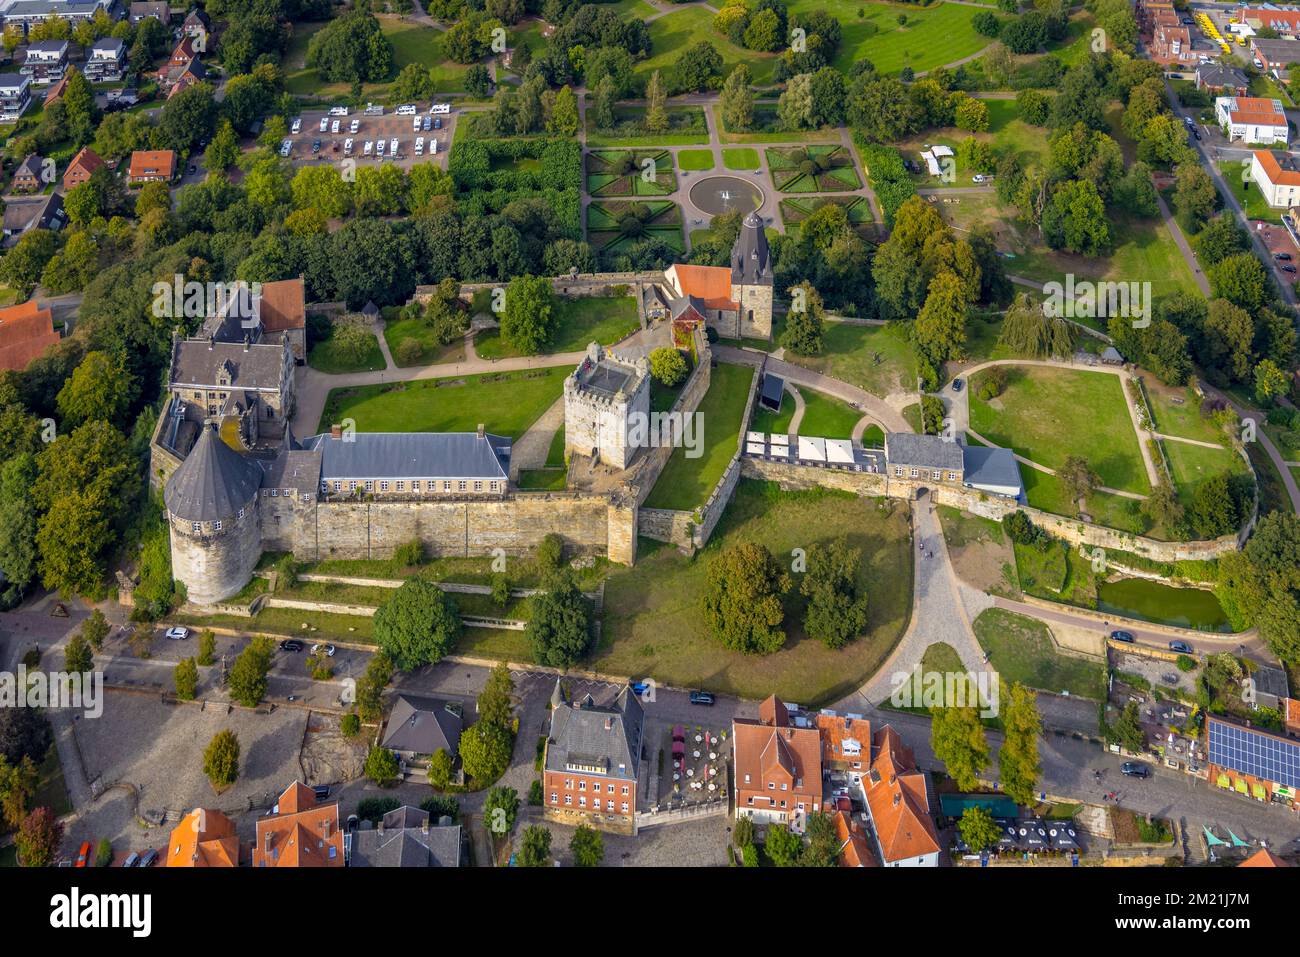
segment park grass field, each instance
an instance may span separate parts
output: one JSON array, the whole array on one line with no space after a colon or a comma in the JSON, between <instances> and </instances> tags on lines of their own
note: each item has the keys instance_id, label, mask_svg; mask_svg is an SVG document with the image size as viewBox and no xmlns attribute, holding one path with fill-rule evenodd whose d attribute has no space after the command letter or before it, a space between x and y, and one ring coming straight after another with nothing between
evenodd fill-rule
<instances>
[{"instance_id":1,"label":"park grass field","mask_svg":"<svg viewBox=\"0 0 1300 957\"><path fill-rule=\"evenodd\" d=\"M364 356L357 359L342 354L333 337L314 343L308 352L307 363L313 369L328 374L340 374L383 370L386 364L377 339L374 335L369 334L369 346Z\"/></svg>"},{"instance_id":2,"label":"park grass field","mask_svg":"<svg viewBox=\"0 0 1300 957\"><path fill-rule=\"evenodd\" d=\"M730 170L754 170L759 168L760 160L759 154L756 149L745 147L735 147L722 149L722 155L724 166Z\"/></svg>"},{"instance_id":3,"label":"park grass field","mask_svg":"<svg viewBox=\"0 0 1300 957\"><path fill-rule=\"evenodd\" d=\"M1232 475L1245 473L1247 465L1233 449L1212 449L1177 441L1163 440L1162 444L1171 469L1179 501L1186 507L1190 505L1199 485L1212 476L1225 474Z\"/></svg>"},{"instance_id":4,"label":"park grass field","mask_svg":"<svg viewBox=\"0 0 1300 957\"><path fill-rule=\"evenodd\" d=\"M1219 444L1225 444L1225 438L1212 419L1202 418L1200 414L1201 401L1189 387L1165 387L1154 381L1147 381L1145 389L1153 417L1155 430L1164 434ZM1181 403L1173 400L1182 399Z\"/></svg>"},{"instance_id":5,"label":"park grass field","mask_svg":"<svg viewBox=\"0 0 1300 957\"><path fill-rule=\"evenodd\" d=\"M1217 164L1227 186L1244 210L1248 219L1265 221L1277 225L1282 225L1282 209L1276 209L1270 206L1256 184L1248 179L1243 180L1241 162L1230 160Z\"/></svg>"},{"instance_id":6,"label":"park grass field","mask_svg":"<svg viewBox=\"0 0 1300 957\"><path fill-rule=\"evenodd\" d=\"M350 416L359 431L384 432L470 432L481 422L489 432L518 439L562 393L564 380L571 370L568 366L543 369L371 385L331 390L327 398L317 432L327 431L329 424Z\"/></svg>"},{"instance_id":7,"label":"park grass field","mask_svg":"<svg viewBox=\"0 0 1300 957\"><path fill-rule=\"evenodd\" d=\"M649 57L637 65L636 72L647 78L657 69L666 79L682 51L696 43L708 40L723 58L725 74L743 61L749 67L754 84L762 86L772 83L777 54L752 51L734 45L724 36L714 31L711 25L715 15L702 7L692 6L676 10L651 22L649 26L651 41L651 52Z\"/></svg>"},{"instance_id":8,"label":"park grass field","mask_svg":"<svg viewBox=\"0 0 1300 957\"><path fill-rule=\"evenodd\" d=\"M431 27L397 18L383 16L379 18L381 29L393 45L394 59L393 80L407 64L416 63L429 69L438 92L455 92L463 90L464 77L469 65L454 63L444 50L444 33ZM294 95L326 99L346 96L349 92L349 83L325 83L317 69L305 67L305 56L311 38L326 22L294 24L294 35L284 56L286 91ZM363 95L380 100L385 96L393 83L389 82L363 84Z\"/></svg>"},{"instance_id":9,"label":"park grass field","mask_svg":"<svg viewBox=\"0 0 1300 957\"><path fill-rule=\"evenodd\" d=\"M677 163L682 170L697 171L704 171L713 169L714 163L712 151L705 149L686 149L677 151L676 157Z\"/></svg>"},{"instance_id":10,"label":"park grass field","mask_svg":"<svg viewBox=\"0 0 1300 957\"><path fill-rule=\"evenodd\" d=\"M675 449L645 503L648 508L691 510L704 505L737 450L743 417L754 372L749 367L720 364L711 372L710 387L699 407L702 454L695 458L688 458L684 446Z\"/></svg>"},{"instance_id":11,"label":"park grass field","mask_svg":"<svg viewBox=\"0 0 1300 957\"><path fill-rule=\"evenodd\" d=\"M773 484L741 481L711 540L701 553L690 559L665 544L640 539L636 569L615 569L606 582L601 642L586 666L605 673L652 676L658 682L753 697L774 693L810 707L820 706L852 692L881 665L906 629L910 612L912 588L911 545L907 506L900 502L859 497L820 489L794 493L780 492ZM829 541L840 533L863 554L858 583L870 600L866 633L836 652L802 632L803 601L796 586L784 599L787 642L780 651L762 657L727 651L704 631L699 610L708 564L722 549L747 540L764 544L781 560L791 549Z\"/></svg>"},{"instance_id":12,"label":"park grass field","mask_svg":"<svg viewBox=\"0 0 1300 957\"><path fill-rule=\"evenodd\" d=\"M423 318L404 319L397 316L398 310L385 308L386 320L383 334L396 364L400 367L415 367L437 363L451 363L463 361L465 357L463 340L457 340L445 346L438 342L430 326ZM404 363L398 358L399 346L405 339L413 339L420 344L421 351L418 357L412 361Z\"/></svg>"},{"instance_id":13,"label":"park grass field","mask_svg":"<svg viewBox=\"0 0 1300 957\"><path fill-rule=\"evenodd\" d=\"M895 74L909 66L918 73L971 56L995 42L975 31L970 22L980 7L948 3L922 8L916 5L875 2L858 3L853 0L793 0L789 5L791 12L807 12L821 7L842 23L842 39L833 65L846 73L857 60L870 60L881 74ZM900 25L897 21L899 14L906 15L906 25ZM865 12L859 19L858 10Z\"/></svg>"},{"instance_id":14,"label":"park grass field","mask_svg":"<svg viewBox=\"0 0 1300 957\"><path fill-rule=\"evenodd\" d=\"M915 389L916 373L915 357L903 325L889 326L828 322L824 326L823 355L814 357L787 355L787 361L841 379L883 398L896 391Z\"/></svg>"},{"instance_id":15,"label":"park grass field","mask_svg":"<svg viewBox=\"0 0 1300 957\"><path fill-rule=\"evenodd\" d=\"M841 400L802 387L800 391L805 401L805 413L800 425L799 434L807 436L830 438L850 438L857 422L862 418L863 414Z\"/></svg>"},{"instance_id":16,"label":"park grass field","mask_svg":"<svg viewBox=\"0 0 1300 957\"><path fill-rule=\"evenodd\" d=\"M1108 487L1145 494L1150 490L1136 434L1129 416L1120 379L1112 374L1045 367L1017 366L1007 367L1007 387L995 400L981 400L978 394L984 375L977 374L969 389L971 428L992 442L1049 468L1059 469L1070 455L1082 456Z\"/></svg>"},{"instance_id":17,"label":"park grass field","mask_svg":"<svg viewBox=\"0 0 1300 957\"><path fill-rule=\"evenodd\" d=\"M1040 621L995 608L983 610L973 623L973 629L982 648L988 653L990 662L1007 684L1019 682L1029 687L1055 694L1067 692L1074 697L1098 699L1104 687L1105 669L1101 662L1059 653L1047 625Z\"/></svg>"},{"instance_id":18,"label":"park grass field","mask_svg":"<svg viewBox=\"0 0 1300 957\"><path fill-rule=\"evenodd\" d=\"M590 297L556 300L552 308L557 318L555 331L545 351L551 353L577 352L585 349L590 342L595 341L611 346L640 328L635 298L629 296L617 297ZM476 335L475 350L480 357L493 359L516 356L520 354L506 346L495 329Z\"/></svg>"},{"instance_id":19,"label":"park grass field","mask_svg":"<svg viewBox=\"0 0 1300 957\"><path fill-rule=\"evenodd\" d=\"M644 130L645 107L622 105L615 108L616 128L602 129L596 126L593 113L588 111L586 122L588 148L634 147L697 146L709 145L709 137L703 108L696 106L668 106L667 111L670 128L664 132L652 133Z\"/></svg>"}]
</instances>

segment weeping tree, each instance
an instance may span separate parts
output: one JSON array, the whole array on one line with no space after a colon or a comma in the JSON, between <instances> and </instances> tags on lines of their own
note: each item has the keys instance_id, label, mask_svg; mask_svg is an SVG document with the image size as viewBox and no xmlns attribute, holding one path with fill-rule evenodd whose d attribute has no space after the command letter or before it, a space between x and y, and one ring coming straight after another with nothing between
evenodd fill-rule
<instances>
[{"instance_id":1,"label":"weeping tree","mask_svg":"<svg viewBox=\"0 0 1300 957\"><path fill-rule=\"evenodd\" d=\"M1076 336L1074 326L1062 316L1050 314L1042 305L1035 302L1029 294L1021 292L1006 313L998 341L1019 355L1034 358L1067 358L1074 353Z\"/></svg>"}]
</instances>

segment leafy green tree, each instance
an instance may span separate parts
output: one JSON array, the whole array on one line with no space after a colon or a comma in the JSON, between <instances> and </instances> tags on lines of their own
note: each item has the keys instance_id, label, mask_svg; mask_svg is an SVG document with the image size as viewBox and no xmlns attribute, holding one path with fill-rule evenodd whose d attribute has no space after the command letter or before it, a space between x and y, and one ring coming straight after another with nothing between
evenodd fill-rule
<instances>
[{"instance_id":1,"label":"leafy green tree","mask_svg":"<svg viewBox=\"0 0 1300 957\"><path fill-rule=\"evenodd\" d=\"M1100 484L1100 478L1091 467L1086 458L1078 455L1069 455L1057 473L1070 502L1077 502L1090 494Z\"/></svg>"},{"instance_id":2,"label":"leafy green tree","mask_svg":"<svg viewBox=\"0 0 1300 957\"><path fill-rule=\"evenodd\" d=\"M209 666L215 663L215 634L209 629L205 629L198 635L198 653L196 663L205 666Z\"/></svg>"},{"instance_id":3,"label":"leafy green tree","mask_svg":"<svg viewBox=\"0 0 1300 957\"><path fill-rule=\"evenodd\" d=\"M361 679L357 682L356 695L356 703L359 716L363 721L377 722L382 715L382 692L392 678L394 668L391 658L381 650L372 656Z\"/></svg>"},{"instance_id":4,"label":"leafy green tree","mask_svg":"<svg viewBox=\"0 0 1300 957\"><path fill-rule=\"evenodd\" d=\"M823 347L823 326L824 308L822 298L809 282L804 281L791 289L792 303L780 341L782 347L798 355L811 356L819 355Z\"/></svg>"},{"instance_id":5,"label":"leafy green tree","mask_svg":"<svg viewBox=\"0 0 1300 957\"><path fill-rule=\"evenodd\" d=\"M564 572L549 574L543 584L543 591L534 597L532 615L526 627L526 634L536 663L553 667L569 668L583 657L590 643L590 606L571 575Z\"/></svg>"},{"instance_id":6,"label":"leafy green tree","mask_svg":"<svg viewBox=\"0 0 1300 957\"><path fill-rule=\"evenodd\" d=\"M667 387L674 387L680 383L686 378L688 371L687 362L679 349L668 347L662 347L652 351L649 357L651 374L655 380Z\"/></svg>"},{"instance_id":7,"label":"leafy green tree","mask_svg":"<svg viewBox=\"0 0 1300 957\"><path fill-rule=\"evenodd\" d=\"M418 63L408 63L399 73L394 83L392 95L394 99L401 101L411 101L431 99L436 91L435 83L429 69Z\"/></svg>"},{"instance_id":8,"label":"leafy green tree","mask_svg":"<svg viewBox=\"0 0 1300 957\"><path fill-rule=\"evenodd\" d=\"M1231 533L1236 530L1239 519L1238 508L1226 475L1220 472L1205 479L1197 485L1188 512L1188 517L1195 532L1202 538L1213 538Z\"/></svg>"},{"instance_id":9,"label":"leafy green tree","mask_svg":"<svg viewBox=\"0 0 1300 957\"><path fill-rule=\"evenodd\" d=\"M751 74L747 64L741 63L732 70L723 85L720 97L720 106L723 124L727 131L737 133L749 131L753 127L755 106Z\"/></svg>"},{"instance_id":10,"label":"leafy green tree","mask_svg":"<svg viewBox=\"0 0 1300 957\"><path fill-rule=\"evenodd\" d=\"M497 838L503 837L512 831L516 822L520 804L519 796L515 789L507 786L493 786L489 790L484 803L483 816L484 826Z\"/></svg>"},{"instance_id":11,"label":"leafy green tree","mask_svg":"<svg viewBox=\"0 0 1300 957\"><path fill-rule=\"evenodd\" d=\"M472 97L478 99L486 98L491 93L491 78L486 66L480 63L473 63L467 70L464 77L465 91Z\"/></svg>"},{"instance_id":12,"label":"leafy green tree","mask_svg":"<svg viewBox=\"0 0 1300 957\"><path fill-rule=\"evenodd\" d=\"M948 774L956 783L959 790L970 791L977 786L979 776L988 765L989 753L985 732L976 707L959 707L949 700L944 706L931 708L932 724L932 747L937 758L943 762Z\"/></svg>"},{"instance_id":13,"label":"leafy green tree","mask_svg":"<svg viewBox=\"0 0 1300 957\"><path fill-rule=\"evenodd\" d=\"M958 823L958 827L963 840L972 851L977 853L995 846L1001 838L1001 830L988 810L984 806L972 805L965 809Z\"/></svg>"},{"instance_id":14,"label":"leafy green tree","mask_svg":"<svg viewBox=\"0 0 1300 957\"><path fill-rule=\"evenodd\" d=\"M598 867L603 860L605 852L602 833L587 825L583 824L578 826L570 840L570 850L576 867Z\"/></svg>"},{"instance_id":15,"label":"leafy green tree","mask_svg":"<svg viewBox=\"0 0 1300 957\"><path fill-rule=\"evenodd\" d=\"M69 640L65 648L65 659L64 670L70 673L86 673L94 670L93 654L89 644L80 632L76 632Z\"/></svg>"},{"instance_id":16,"label":"leafy green tree","mask_svg":"<svg viewBox=\"0 0 1300 957\"><path fill-rule=\"evenodd\" d=\"M428 772L428 778L432 787L443 791L449 787L453 770L452 759L450 755L445 749L439 748L430 757Z\"/></svg>"},{"instance_id":17,"label":"leafy green tree","mask_svg":"<svg viewBox=\"0 0 1300 957\"><path fill-rule=\"evenodd\" d=\"M36 539L38 526L38 510L32 492L32 487L37 475L36 459L30 452L22 452L0 465L0 564L10 585L21 591L27 587L35 576L37 565Z\"/></svg>"},{"instance_id":18,"label":"leafy green tree","mask_svg":"<svg viewBox=\"0 0 1300 957\"><path fill-rule=\"evenodd\" d=\"M49 807L38 807L31 811L24 819L14 839L17 863L22 867L52 867L63 835L63 828Z\"/></svg>"},{"instance_id":19,"label":"leafy green tree","mask_svg":"<svg viewBox=\"0 0 1300 957\"><path fill-rule=\"evenodd\" d=\"M541 276L521 275L512 279L506 289L504 307L500 321L502 342L522 354L535 354L541 352L553 333L555 320L553 305L554 295L550 280Z\"/></svg>"},{"instance_id":20,"label":"leafy green tree","mask_svg":"<svg viewBox=\"0 0 1300 957\"><path fill-rule=\"evenodd\" d=\"M501 776L509 765L513 746L513 738L510 728L480 720L471 725L461 736L459 748L463 772L479 784L493 781Z\"/></svg>"},{"instance_id":21,"label":"leafy green tree","mask_svg":"<svg viewBox=\"0 0 1300 957\"><path fill-rule=\"evenodd\" d=\"M1134 702L1128 702L1125 706L1115 724L1112 728L1110 737L1125 749L1133 753L1140 753L1145 751L1147 742L1145 733L1142 729L1139 710Z\"/></svg>"},{"instance_id":22,"label":"leafy green tree","mask_svg":"<svg viewBox=\"0 0 1300 957\"><path fill-rule=\"evenodd\" d=\"M1002 711L1004 740L998 756L1002 790L1019 805L1032 806L1035 801L1040 769L1038 742L1041 731L1041 721L1033 691L1018 682L1012 686L1009 699Z\"/></svg>"},{"instance_id":23,"label":"leafy green tree","mask_svg":"<svg viewBox=\"0 0 1300 957\"><path fill-rule=\"evenodd\" d=\"M20 291L25 298L39 280L46 266L58 250L58 239L52 231L44 229L31 229L21 235L18 241L0 261L0 280Z\"/></svg>"},{"instance_id":24,"label":"leafy green tree","mask_svg":"<svg viewBox=\"0 0 1300 957\"><path fill-rule=\"evenodd\" d=\"M199 82L184 88L167 99L162 108L160 118L152 136L154 148L171 149L187 155L213 135L219 112L212 85L206 82Z\"/></svg>"},{"instance_id":25,"label":"leafy green tree","mask_svg":"<svg viewBox=\"0 0 1300 957\"><path fill-rule=\"evenodd\" d=\"M372 782L381 787L390 787L397 783L400 776L400 768L397 756L387 748L377 745L371 748L364 763L364 773Z\"/></svg>"},{"instance_id":26,"label":"leafy green tree","mask_svg":"<svg viewBox=\"0 0 1300 957\"><path fill-rule=\"evenodd\" d=\"M710 41L700 41L682 50L675 63L674 68L677 89L683 92L701 92L716 88L721 76L724 66L721 55Z\"/></svg>"},{"instance_id":27,"label":"leafy green tree","mask_svg":"<svg viewBox=\"0 0 1300 957\"><path fill-rule=\"evenodd\" d=\"M784 824L773 824L768 827L764 849L768 857L776 867L793 867L798 865L803 848L803 839Z\"/></svg>"},{"instance_id":28,"label":"leafy green tree","mask_svg":"<svg viewBox=\"0 0 1300 957\"><path fill-rule=\"evenodd\" d=\"M375 640L400 670L407 671L439 661L452 650L461 633L461 623L455 600L435 584L421 578L409 578L375 611L373 632Z\"/></svg>"},{"instance_id":29,"label":"leafy green tree","mask_svg":"<svg viewBox=\"0 0 1300 957\"><path fill-rule=\"evenodd\" d=\"M976 132L983 132L987 130L989 125L988 107L983 101L967 96L958 100L955 112L955 125L960 129Z\"/></svg>"},{"instance_id":30,"label":"leafy green tree","mask_svg":"<svg viewBox=\"0 0 1300 957\"><path fill-rule=\"evenodd\" d=\"M1045 240L1050 247L1093 257L1101 255L1111 248L1113 238L1103 202L1094 184L1085 180L1070 180L1056 185L1043 214L1042 229Z\"/></svg>"},{"instance_id":31,"label":"leafy green tree","mask_svg":"<svg viewBox=\"0 0 1300 957\"><path fill-rule=\"evenodd\" d=\"M393 46L382 31L378 20L367 9L356 8L333 20L313 36L308 47L305 65L319 70L322 78L329 82L350 82L357 81L378 82L388 79L393 67ZM471 62L479 57L475 56L463 62Z\"/></svg>"},{"instance_id":32,"label":"leafy green tree","mask_svg":"<svg viewBox=\"0 0 1300 957\"><path fill-rule=\"evenodd\" d=\"M86 354L58 394L57 402L65 427L73 428L93 420L115 423L122 420L135 391L131 379L120 358L101 351L93 351Z\"/></svg>"},{"instance_id":33,"label":"leafy green tree","mask_svg":"<svg viewBox=\"0 0 1300 957\"><path fill-rule=\"evenodd\" d=\"M1029 358L1067 358L1073 354L1076 338L1073 326L1062 316L1050 314L1027 293L1020 293L1006 313L998 339L999 343L1011 349L1015 354Z\"/></svg>"},{"instance_id":34,"label":"leafy green tree","mask_svg":"<svg viewBox=\"0 0 1300 957\"><path fill-rule=\"evenodd\" d=\"M227 690L233 700L246 707L255 707L264 697L267 687L267 676L270 670L274 648L272 640L263 635L252 639L234 660L227 678Z\"/></svg>"},{"instance_id":35,"label":"leafy green tree","mask_svg":"<svg viewBox=\"0 0 1300 957\"><path fill-rule=\"evenodd\" d=\"M723 549L708 565L702 604L705 623L711 635L729 649L749 654L766 654L779 650L787 637L781 627L784 617L781 598L791 585L790 579L766 547L758 543L743 542Z\"/></svg>"},{"instance_id":36,"label":"leafy green tree","mask_svg":"<svg viewBox=\"0 0 1300 957\"><path fill-rule=\"evenodd\" d=\"M197 690L199 677L197 665L193 656L182 660L177 664L174 670L174 676L175 690L177 698L183 701L194 700L197 694Z\"/></svg>"},{"instance_id":37,"label":"leafy green tree","mask_svg":"<svg viewBox=\"0 0 1300 957\"><path fill-rule=\"evenodd\" d=\"M228 728L219 732L211 739L204 752L203 763L203 770L215 791L219 793L235 783L238 777L241 749L236 733Z\"/></svg>"},{"instance_id":38,"label":"leafy green tree","mask_svg":"<svg viewBox=\"0 0 1300 957\"><path fill-rule=\"evenodd\" d=\"M340 731L345 738L352 739L356 737L360 733L361 727L360 717L354 712L350 712L343 715L340 719Z\"/></svg>"},{"instance_id":39,"label":"leafy green tree","mask_svg":"<svg viewBox=\"0 0 1300 957\"><path fill-rule=\"evenodd\" d=\"M967 291L959 277L954 272L942 272L931 281L925 302L917 317L914 328L914 340L920 353L935 367L944 361L960 359L965 340L965 327L968 315Z\"/></svg>"},{"instance_id":40,"label":"leafy green tree","mask_svg":"<svg viewBox=\"0 0 1300 957\"><path fill-rule=\"evenodd\" d=\"M24 755L21 760L12 765L0 754L0 819L11 829L19 828L30 809L35 798L40 778L38 768L30 756Z\"/></svg>"},{"instance_id":41,"label":"leafy green tree","mask_svg":"<svg viewBox=\"0 0 1300 957\"><path fill-rule=\"evenodd\" d=\"M576 96L568 85L564 85L557 91L546 126L547 131L553 135L564 137L572 137L577 134L579 126L579 115Z\"/></svg>"},{"instance_id":42,"label":"leafy green tree","mask_svg":"<svg viewBox=\"0 0 1300 957\"><path fill-rule=\"evenodd\" d=\"M551 843L551 834L548 829L540 825L529 825L522 831L520 846L517 857L518 864L522 867L544 867L550 863Z\"/></svg>"},{"instance_id":43,"label":"leafy green tree","mask_svg":"<svg viewBox=\"0 0 1300 957\"><path fill-rule=\"evenodd\" d=\"M1178 220L1183 229L1194 234L1202 224L1210 220L1218 203L1217 188L1208 173L1195 161L1187 161L1178 165L1175 170L1175 189L1173 201Z\"/></svg>"},{"instance_id":44,"label":"leafy green tree","mask_svg":"<svg viewBox=\"0 0 1300 957\"><path fill-rule=\"evenodd\" d=\"M814 544L807 553L807 571L801 584L801 593L808 598L804 621L806 632L832 649L842 647L865 630L868 616L868 596L858 590L858 576L861 563L861 551L848 545L845 537L838 537L826 545Z\"/></svg>"},{"instance_id":45,"label":"leafy green tree","mask_svg":"<svg viewBox=\"0 0 1300 957\"><path fill-rule=\"evenodd\" d=\"M224 119L219 123L216 133L205 154L204 161L205 167L212 172L223 172L236 163L240 155L239 139L229 119Z\"/></svg>"},{"instance_id":46,"label":"leafy green tree","mask_svg":"<svg viewBox=\"0 0 1300 957\"><path fill-rule=\"evenodd\" d=\"M666 93L660 73L657 69L652 74L648 83L646 93L647 106L645 117L645 126L647 131L653 133L665 133L669 127L669 119L666 107Z\"/></svg>"},{"instance_id":47,"label":"leafy green tree","mask_svg":"<svg viewBox=\"0 0 1300 957\"><path fill-rule=\"evenodd\" d=\"M513 719L513 705L514 685L509 666L504 662L499 662L490 672L483 688L476 701L479 720L503 727L509 727Z\"/></svg>"},{"instance_id":48,"label":"leafy green tree","mask_svg":"<svg viewBox=\"0 0 1300 957\"><path fill-rule=\"evenodd\" d=\"M110 632L110 626L106 617L100 609L96 608L84 622L79 632L93 651L101 651L105 640Z\"/></svg>"},{"instance_id":49,"label":"leafy green tree","mask_svg":"<svg viewBox=\"0 0 1300 957\"><path fill-rule=\"evenodd\" d=\"M1215 297L1225 299L1253 315L1259 311L1268 299L1269 281L1264 266L1257 257L1247 251L1229 256L1205 271Z\"/></svg>"},{"instance_id":50,"label":"leafy green tree","mask_svg":"<svg viewBox=\"0 0 1300 957\"><path fill-rule=\"evenodd\" d=\"M607 75L598 82L595 88L592 108L594 121L597 128L604 130L614 127L616 120L615 106L618 96L617 86L613 78Z\"/></svg>"}]
</instances>

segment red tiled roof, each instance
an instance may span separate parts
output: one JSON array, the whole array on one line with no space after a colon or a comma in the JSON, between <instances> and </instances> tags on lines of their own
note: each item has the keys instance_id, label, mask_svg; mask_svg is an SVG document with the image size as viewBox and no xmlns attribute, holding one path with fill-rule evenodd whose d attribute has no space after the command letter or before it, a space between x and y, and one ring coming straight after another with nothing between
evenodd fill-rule
<instances>
[{"instance_id":1,"label":"red tiled roof","mask_svg":"<svg viewBox=\"0 0 1300 957\"><path fill-rule=\"evenodd\" d=\"M1271 851L1265 848L1261 848L1238 865L1238 867L1288 868L1294 865L1279 857Z\"/></svg>"},{"instance_id":2,"label":"red tiled roof","mask_svg":"<svg viewBox=\"0 0 1300 957\"><path fill-rule=\"evenodd\" d=\"M729 268L684 264L679 263L670 267L670 271L674 273L682 295L693 296L703 300L706 306L713 309L735 309L739 306L731 299L731 272Z\"/></svg>"},{"instance_id":3,"label":"red tiled roof","mask_svg":"<svg viewBox=\"0 0 1300 957\"><path fill-rule=\"evenodd\" d=\"M876 755L870 774L862 779L872 819L885 863L890 863L940 851L937 832L930 815L924 775L916 769L914 756L892 727L887 726L875 734Z\"/></svg>"},{"instance_id":4,"label":"red tiled roof","mask_svg":"<svg viewBox=\"0 0 1300 957\"><path fill-rule=\"evenodd\" d=\"M1291 186L1300 186L1300 172L1293 169L1283 170L1272 150L1256 150L1254 155L1269 182L1275 185L1279 184Z\"/></svg>"},{"instance_id":5,"label":"red tiled roof","mask_svg":"<svg viewBox=\"0 0 1300 957\"><path fill-rule=\"evenodd\" d=\"M160 176L166 179L170 179L174 176L176 169L176 153L171 150L149 150L132 152L129 169L129 177L134 179L150 176Z\"/></svg>"},{"instance_id":6,"label":"red tiled roof","mask_svg":"<svg viewBox=\"0 0 1300 957\"><path fill-rule=\"evenodd\" d=\"M257 820L256 841L252 855L252 866L257 867L344 867L342 834L339 825L338 805L317 806L314 792L298 781L281 793L275 815Z\"/></svg>"},{"instance_id":7,"label":"red tiled roof","mask_svg":"<svg viewBox=\"0 0 1300 957\"><path fill-rule=\"evenodd\" d=\"M83 147L72 159L64 173L65 178L72 172L79 169L88 174L92 174L98 169L106 165L105 161L94 151L88 147Z\"/></svg>"},{"instance_id":8,"label":"red tiled roof","mask_svg":"<svg viewBox=\"0 0 1300 957\"><path fill-rule=\"evenodd\" d=\"M261 288L260 310L259 314L261 323L266 332L276 332L305 328L305 283L303 278L262 283Z\"/></svg>"},{"instance_id":9,"label":"red tiled roof","mask_svg":"<svg viewBox=\"0 0 1300 957\"><path fill-rule=\"evenodd\" d=\"M879 862L871 849L865 833L859 825L851 819L850 815L841 809L832 816L841 845L839 863L842 867L879 867Z\"/></svg>"},{"instance_id":10,"label":"red tiled roof","mask_svg":"<svg viewBox=\"0 0 1300 957\"><path fill-rule=\"evenodd\" d=\"M0 310L0 369L21 371L49 346L59 341L60 335L53 329L51 309L39 308L34 299L24 303Z\"/></svg>"},{"instance_id":11,"label":"red tiled roof","mask_svg":"<svg viewBox=\"0 0 1300 957\"><path fill-rule=\"evenodd\" d=\"M171 833L164 863L168 867L235 867L238 863L238 840L234 823L222 811L197 808L184 818Z\"/></svg>"}]
</instances>

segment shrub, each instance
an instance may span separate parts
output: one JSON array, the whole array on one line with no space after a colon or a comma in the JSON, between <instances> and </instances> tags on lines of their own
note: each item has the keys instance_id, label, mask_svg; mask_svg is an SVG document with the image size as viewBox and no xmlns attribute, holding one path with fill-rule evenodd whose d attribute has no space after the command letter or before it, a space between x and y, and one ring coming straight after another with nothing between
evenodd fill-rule
<instances>
[{"instance_id":1,"label":"shrub","mask_svg":"<svg viewBox=\"0 0 1300 957\"><path fill-rule=\"evenodd\" d=\"M363 799L358 803L357 814L360 819L378 823L388 812L396 809L401 806L401 802L391 797L374 797Z\"/></svg>"},{"instance_id":2,"label":"shrub","mask_svg":"<svg viewBox=\"0 0 1300 957\"><path fill-rule=\"evenodd\" d=\"M1176 666L1181 672L1188 673L1195 670L1197 666L1196 660L1187 655L1180 654L1176 660Z\"/></svg>"},{"instance_id":3,"label":"shrub","mask_svg":"<svg viewBox=\"0 0 1300 957\"><path fill-rule=\"evenodd\" d=\"M528 799L529 806L541 806L544 802L542 781L535 779L530 784Z\"/></svg>"},{"instance_id":4,"label":"shrub","mask_svg":"<svg viewBox=\"0 0 1300 957\"><path fill-rule=\"evenodd\" d=\"M667 347L652 350L650 357L650 367L652 376L663 385L669 387L674 387L686 377L688 370L686 361L679 350Z\"/></svg>"},{"instance_id":5,"label":"shrub","mask_svg":"<svg viewBox=\"0 0 1300 957\"><path fill-rule=\"evenodd\" d=\"M343 735L348 738L354 738L360 733L361 725L360 717L353 711L342 716L340 723L340 730Z\"/></svg>"},{"instance_id":6,"label":"shrub","mask_svg":"<svg viewBox=\"0 0 1300 957\"><path fill-rule=\"evenodd\" d=\"M379 746L375 746L370 750L364 765L364 772L369 779L380 787L389 787L397 783L400 772L397 756L389 749Z\"/></svg>"},{"instance_id":7,"label":"shrub","mask_svg":"<svg viewBox=\"0 0 1300 957\"><path fill-rule=\"evenodd\" d=\"M453 769L451 756L445 749L439 748L430 756L428 778L431 786L440 790L444 790L450 785Z\"/></svg>"},{"instance_id":8,"label":"shrub","mask_svg":"<svg viewBox=\"0 0 1300 957\"><path fill-rule=\"evenodd\" d=\"M541 569L545 571L559 569L563 556L563 540L557 533L548 533L537 545L535 551L536 562Z\"/></svg>"},{"instance_id":9,"label":"shrub","mask_svg":"<svg viewBox=\"0 0 1300 957\"><path fill-rule=\"evenodd\" d=\"M394 552L394 559L396 563L404 567L410 567L422 564L426 557L426 551L424 543L418 539L413 539L397 547Z\"/></svg>"}]
</instances>

